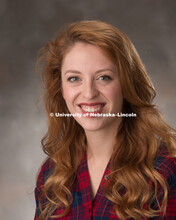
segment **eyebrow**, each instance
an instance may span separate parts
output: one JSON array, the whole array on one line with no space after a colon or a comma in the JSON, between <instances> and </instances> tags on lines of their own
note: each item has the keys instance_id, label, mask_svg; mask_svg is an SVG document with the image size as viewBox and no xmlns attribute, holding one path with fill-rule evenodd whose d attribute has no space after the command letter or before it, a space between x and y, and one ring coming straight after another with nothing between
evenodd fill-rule
<instances>
[{"instance_id":1,"label":"eyebrow","mask_svg":"<svg viewBox=\"0 0 176 220\"><path fill-rule=\"evenodd\" d=\"M109 71L111 71L113 74L114 72L112 69L106 68L105 69L101 69L96 71L95 74L98 73ZM81 72L76 70L67 70L64 75L66 75L68 73L72 73L81 74Z\"/></svg>"},{"instance_id":2,"label":"eyebrow","mask_svg":"<svg viewBox=\"0 0 176 220\"><path fill-rule=\"evenodd\" d=\"M72 73L81 74L81 72L74 70L67 70L64 75L66 75L68 73Z\"/></svg>"},{"instance_id":3,"label":"eyebrow","mask_svg":"<svg viewBox=\"0 0 176 220\"><path fill-rule=\"evenodd\" d=\"M99 73L109 71L113 73L115 72L113 70L109 68L104 68L106 69L101 69L95 72L95 73Z\"/></svg>"}]
</instances>

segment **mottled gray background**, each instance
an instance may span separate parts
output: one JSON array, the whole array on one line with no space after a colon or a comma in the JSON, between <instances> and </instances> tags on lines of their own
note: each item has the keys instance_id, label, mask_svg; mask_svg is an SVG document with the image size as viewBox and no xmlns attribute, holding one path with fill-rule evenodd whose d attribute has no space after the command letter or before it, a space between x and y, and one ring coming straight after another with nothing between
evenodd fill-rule
<instances>
[{"instance_id":1,"label":"mottled gray background","mask_svg":"<svg viewBox=\"0 0 176 220\"><path fill-rule=\"evenodd\" d=\"M41 149L40 141L46 130L46 120L42 104L42 87L39 75L35 74L34 67L37 51L43 46L46 41L50 40L60 27L66 23L85 19L89 20L93 19L97 19L111 23L119 28L129 36L139 52L153 82L157 92L156 102L168 123L175 127L176 120L175 116L176 104L176 90L175 86L176 80L176 42L176 1L172 0L81 0L31 0L27 1L21 0L0 0L0 126L0 219L7 220L29 220L33 219L35 207L33 192L35 185L35 180L37 171L42 161L45 156Z\"/></svg>"}]
</instances>

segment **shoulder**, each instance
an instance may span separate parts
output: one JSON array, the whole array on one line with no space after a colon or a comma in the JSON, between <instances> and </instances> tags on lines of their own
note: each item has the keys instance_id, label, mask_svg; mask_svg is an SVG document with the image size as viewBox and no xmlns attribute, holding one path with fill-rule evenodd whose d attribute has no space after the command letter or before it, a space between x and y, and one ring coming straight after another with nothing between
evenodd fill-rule
<instances>
[{"instance_id":1,"label":"shoulder","mask_svg":"<svg viewBox=\"0 0 176 220\"><path fill-rule=\"evenodd\" d=\"M176 185L176 157L170 156L167 150L167 148L165 144L161 144L163 145L160 148L160 150L157 155L155 159L155 161L154 166L157 171L161 174L168 184L169 188L171 189L175 189Z\"/></svg>"},{"instance_id":2,"label":"shoulder","mask_svg":"<svg viewBox=\"0 0 176 220\"><path fill-rule=\"evenodd\" d=\"M47 200L43 192L43 190L44 184L49 177L53 172L55 165L54 161L50 158L46 158L46 159L41 166L41 167L38 173L37 177L37 181L35 189L36 208L35 217L34 219L38 219L39 215L40 217L41 211L39 205L39 201L41 198L41 204L43 204L48 201Z\"/></svg>"},{"instance_id":3,"label":"shoulder","mask_svg":"<svg viewBox=\"0 0 176 220\"><path fill-rule=\"evenodd\" d=\"M167 184L168 190L167 206L166 211L165 217L162 219L175 219L176 217L176 192L176 157L171 156L168 152L167 149L166 145L165 144L161 146L159 151L155 159L155 161L154 165L156 170L165 180ZM164 194L164 190L159 183L157 198L153 201L152 205L152 209L160 209L163 199ZM161 219L161 216L158 216L158 218L151 218L154 219Z\"/></svg>"},{"instance_id":4,"label":"shoulder","mask_svg":"<svg viewBox=\"0 0 176 220\"><path fill-rule=\"evenodd\" d=\"M43 186L44 184L48 178L52 175L55 165L54 161L50 158L48 156L48 159L47 157L41 166L37 176L37 185L36 183L37 188L40 188L42 184Z\"/></svg>"}]
</instances>

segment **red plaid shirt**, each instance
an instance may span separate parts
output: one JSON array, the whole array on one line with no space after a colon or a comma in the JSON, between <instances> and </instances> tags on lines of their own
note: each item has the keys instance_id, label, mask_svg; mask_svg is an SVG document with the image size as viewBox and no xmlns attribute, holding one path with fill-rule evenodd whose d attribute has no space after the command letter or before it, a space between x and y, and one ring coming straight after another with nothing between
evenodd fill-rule
<instances>
[{"instance_id":1,"label":"red plaid shirt","mask_svg":"<svg viewBox=\"0 0 176 220\"><path fill-rule=\"evenodd\" d=\"M101 220L120 219L115 214L113 210L113 203L106 198L103 194L103 189L105 184L108 180L107 176L110 172L109 168L110 162L108 164L103 176L97 193L93 201L91 199L90 181L87 163L87 157L85 153L77 172L77 177L71 191L72 192L73 200L69 213L66 216L57 218L63 220ZM169 188L169 195L166 215L163 219L161 216L150 218L154 220L165 219L172 220L176 219L176 158L170 158L166 152L162 152L162 154L158 155L155 161L155 166L157 171L164 177L168 184ZM41 193L41 190L46 180L51 174L54 167L54 163L49 158L43 165L39 174L35 191L36 203L37 206L34 220L37 220L40 214L38 199ZM159 188L158 200L160 204L162 198L163 192L162 188ZM59 214L63 211L62 208L58 208L53 214ZM153 202L153 208L158 210L157 202ZM47 201L45 197L45 202Z\"/></svg>"}]
</instances>

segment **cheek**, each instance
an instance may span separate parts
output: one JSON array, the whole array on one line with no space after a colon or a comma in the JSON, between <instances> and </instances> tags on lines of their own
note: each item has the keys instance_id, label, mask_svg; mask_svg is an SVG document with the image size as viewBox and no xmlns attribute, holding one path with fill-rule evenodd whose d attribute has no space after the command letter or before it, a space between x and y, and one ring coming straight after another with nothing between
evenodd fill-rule
<instances>
[{"instance_id":1,"label":"cheek","mask_svg":"<svg viewBox=\"0 0 176 220\"><path fill-rule=\"evenodd\" d=\"M74 101L77 95L77 93L76 89L74 89L71 87L63 84L62 90L63 96L63 97L67 103L68 105L69 103Z\"/></svg>"},{"instance_id":2,"label":"cheek","mask_svg":"<svg viewBox=\"0 0 176 220\"><path fill-rule=\"evenodd\" d=\"M104 91L104 95L111 101L115 103L118 101L124 100L123 99L123 97L121 87L116 84L117 85L113 86L110 87L105 90Z\"/></svg>"}]
</instances>

